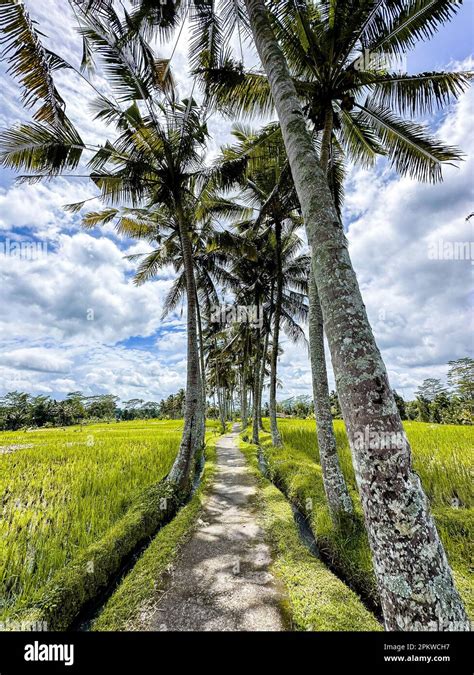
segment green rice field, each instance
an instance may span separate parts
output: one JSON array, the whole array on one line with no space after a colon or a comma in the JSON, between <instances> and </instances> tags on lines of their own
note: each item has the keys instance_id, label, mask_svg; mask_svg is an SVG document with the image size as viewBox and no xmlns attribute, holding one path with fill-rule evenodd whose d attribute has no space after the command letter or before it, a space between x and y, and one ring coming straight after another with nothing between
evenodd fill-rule
<instances>
[{"instance_id":1,"label":"green rice field","mask_svg":"<svg viewBox=\"0 0 474 675\"><path fill-rule=\"evenodd\" d=\"M285 444L282 449L273 448L268 434L263 434L263 446L271 474L289 498L296 502L305 513L322 550L348 581L364 595L377 601L377 593L368 544L363 525L362 514L348 442L342 420L335 420L335 430L340 460L355 506L360 527L342 536L333 526L325 498L316 437L314 420L280 419L278 424ZM420 478L428 498L460 592L470 613L474 616L474 586L472 572L474 525L473 477L474 471L474 426L440 425L405 421L404 426L412 447L414 467Z\"/></svg>"},{"instance_id":2,"label":"green rice field","mask_svg":"<svg viewBox=\"0 0 474 675\"><path fill-rule=\"evenodd\" d=\"M98 539L122 517L139 493L148 486L161 480L170 470L178 448L182 430L182 421L158 421L154 420L99 424L87 426L0 433L0 621L40 597L44 586L52 576Z\"/></svg>"}]
</instances>

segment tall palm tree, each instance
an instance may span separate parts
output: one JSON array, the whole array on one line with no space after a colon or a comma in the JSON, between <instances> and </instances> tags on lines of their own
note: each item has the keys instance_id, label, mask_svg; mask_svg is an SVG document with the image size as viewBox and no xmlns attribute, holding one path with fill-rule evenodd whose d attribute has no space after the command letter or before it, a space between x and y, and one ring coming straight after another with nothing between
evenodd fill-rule
<instances>
[{"instance_id":1,"label":"tall palm tree","mask_svg":"<svg viewBox=\"0 0 474 675\"><path fill-rule=\"evenodd\" d=\"M279 334L282 315L281 309L283 297L284 277L282 267L282 230L285 219L298 219L298 203L289 171L283 144L279 130L273 126L269 129L264 129L259 133L241 126L234 128L233 132L238 141L237 145L223 150L224 161L231 162L240 158L245 158L240 176L234 176L242 191L242 196L246 202L252 205L256 212L255 227L271 228L274 254L270 250L270 258L275 263L275 279L274 300L271 310L273 314L272 331L272 345L269 402L270 425L273 445L280 448L282 444L276 418L276 398L277 364L279 345Z\"/></svg>"},{"instance_id":2,"label":"tall palm tree","mask_svg":"<svg viewBox=\"0 0 474 675\"><path fill-rule=\"evenodd\" d=\"M468 629L468 621L419 479L412 469L411 450L400 419L383 361L374 339L347 248L347 244L327 178L315 151L298 94L263 0L245 0L253 35L268 81L281 126L290 165L303 212L314 261L313 269L335 373L341 406L351 446L386 626L390 630L418 630L430 627L446 630ZM315 4L320 8L320 28L325 30L325 36L318 35L317 44L323 46L325 37L332 47L332 59L324 64L336 77L354 50L360 47L373 51L382 44L387 52L407 49L421 34L429 34L454 13L459 3L410 1L357 3L347 0L336 3L323 1ZM390 146L393 161L402 171L411 167L411 157L407 157L406 145L386 117L368 115L379 128L379 138ZM456 151L443 149L436 157L417 156L418 171L435 173L440 161L457 158ZM396 449L358 441L369 430L377 435L401 439ZM406 100L423 97L424 87L416 85L405 89ZM327 118L334 114L330 108Z\"/></svg>"},{"instance_id":3,"label":"tall palm tree","mask_svg":"<svg viewBox=\"0 0 474 675\"><path fill-rule=\"evenodd\" d=\"M132 163L133 179L138 181L141 191L145 185L146 192L140 196L147 210L155 209L154 214L160 224L166 226L173 220L182 258L182 268L187 307L187 384L183 435L177 457L169 475L169 480L177 485L185 494L189 491L194 468L194 459L203 442L204 430L204 405L198 339L198 293L196 283L192 236L195 225L193 218L194 212L189 203L190 186L199 171L202 159L198 150L205 140L206 132L200 116L200 108L191 99L180 103L168 103L160 108L162 119L155 138L152 133L156 128L151 128L135 113L139 123L138 128L146 133L146 145L136 133L122 135L118 142L109 144L107 159L104 163L101 151L91 160L92 167L98 160L100 171L112 171L105 179L101 173L100 186L106 199L115 194L117 177L119 178L118 191L122 190L122 172L130 169L128 163L117 171L113 169L117 162L117 153L128 152ZM102 213L108 221L111 210L107 209ZM143 268L137 279L144 278Z\"/></svg>"},{"instance_id":4,"label":"tall palm tree","mask_svg":"<svg viewBox=\"0 0 474 675\"><path fill-rule=\"evenodd\" d=\"M196 296L196 314L200 368L203 401L206 402L206 375L203 338L203 321L209 318L212 309L219 301L217 284L226 282L226 247L235 245L235 240L227 235L225 237L215 230L213 222L215 215L223 211L227 214L235 212L242 213L241 209L229 202L224 204L209 190L205 180L199 187L191 181L188 190L185 209L189 222L193 224L193 229L190 233L195 278ZM173 267L176 277L164 301L162 320L186 298L187 290L185 268L178 221L175 210L161 207L160 209L141 208L117 210L116 228L119 233L136 239L145 240L154 247L151 252L127 256L130 260L139 262L134 281L136 285L140 285L153 278L162 268ZM86 226L95 225L100 214L92 213L86 215L83 222ZM200 426L201 446L204 441L205 423L204 417Z\"/></svg>"},{"instance_id":5,"label":"tall palm tree","mask_svg":"<svg viewBox=\"0 0 474 675\"><path fill-rule=\"evenodd\" d=\"M342 3L338 3L336 18L342 26L347 18L347 32L340 35L325 22L323 3L300 0L286 3L273 3L271 19L275 34L285 53L295 87L310 123L320 156L321 166L325 172L339 211L342 196L341 181L343 174L342 160L347 158L365 167L373 165L378 155L387 155L397 169L423 179L437 180L440 176L441 162L457 158L456 152L433 139L419 126L398 116L416 112L423 113L463 91L469 78L467 73L427 73L411 76L386 71L390 53L383 55L372 46L373 54L365 45L361 56L357 51L357 29L353 31L352 7L346 2L346 14ZM339 511L353 511L346 486L339 464L331 421L326 369L323 361L324 349L322 314L316 284L310 283L310 336L313 389L319 446L321 451L324 484L331 511L335 517ZM254 71L246 72L225 53L218 67L212 58L212 66L200 69L206 76L208 95L215 100L220 109L233 115L267 113L274 107L267 76ZM339 59L333 45L346 48L347 60ZM384 38L379 38L378 49L385 47ZM412 17L407 16L403 29L407 29ZM373 8L374 20L377 9L374 4ZM327 67L334 58L334 67Z\"/></svg>"},{"instance_id":6,"label":"tall palm tree","mask_svg":"<svg viewBox=\"0 0 474 675\"><path fill-rule=\"evenodd\" d=\"M346 82L340 77L357 56L381 51L389 55L405 53L420 39L430 37L455 14L461 4L455 0L317 0L305 4L295 0L266 5L265 0L243 0L247 18L277 112L312 251L313 270L335 374L341 407L352 452L387 630L416 630L434 626L441 630L468 629L467 617L419 480L412 468L411 450L402 425L382 357L376 345L347 248L347 243L328 179L313 142L297 86L290 70L292 55L283 53L279 25L285 22L285 14L296 11L307 52L319 53L317 61L308 53L309 67L316 73L327 73L332 89L318 88L314 116L326 131L334 125L334 103L336 99L357 143L372 152L384 144L392 163L401 173L411 172L423 177L440 178L440 162L458 158L458 152L430 139L417 127L402 125L380 105L357 103L358 118L354 115L355 91L360 83L355 77ZM432 96L441 104L449 94L458 91L463 80L455 77L389 77L382 81L369 81L364 84L377 92L383 104L395 101L407 108L419 106ZM201 30L195 32L192 56L199 62L196 46L200 46L203 55L199 64L211 69L220 64L216 52L223 39L213 1L203 2L178 2L179 9L192 4ZM403 439L396 451L372 447L358 441L368 433ZM310 8L314 29L308 32L301 6ZM233 27L242 14L238 8L233 22L225 2L225 25ZM167 30L179 17L179 10L166 22ZM140 4L146 14L152 2L143 0ZM412 151L413 139L423 151ZM159 24L161 18L149 14L152 22ZM361 127L370 127L371 131L361 134ZM349 122L344 112L353 113Z\"/></svg>"},{"instance_id":7,"label":"tall palm tree","mask_svg":"<svg viewBox=\"0 0 474 675\"><path fill-rule=\"evenodd\" d=\"M252 203L259 207L256 223L269 222L273 229L275 241L274 257L276 268L276 285L270 381L269 413L273 445L281 446L281 438L277 428L276 405L277 363L279 348L279 338L281 297L285 276L282 270L281 228L284 218L289 217L296 221L300 212L289 169L279 125L270 124L257 134L238 124L233 131L239 142L230 148L225 148L223 153L224 165L241 162L233 171L234 180L244 189L246 188ZM320 307L315 284L310 282L309 291L310 306L309 323L310 350L312 367L313 390L320 460L324 486L331 515L335 524L339 524L341 513L353 514L353 508L346 482L338 458L332 418L325 358L324 335ZM341 162L338 155L331 165L331 179L338 205L341 198ZM240 92L235 99L239 101Z\"/></svg>"},{"instance_id":8,"label":"tall palm tree","mask_svg":"<svg viewBox=\"0 0 474 675\"><path fill-rule=\"evenodd\" d=\"M168 478L180 494L188 494L191 485L195 456L202 439L203 409L196 321L197 297L191 236L194 224L187 209L189 186L195 182L202 168L201 152L205 144L207 131L200 109L191 98L181 103L175 100L167 61L158 60L140 32L131 32L128 17L120 18L110 3L94 3L70 0L78 19L84 46L84 64L93 53L102 63L113 95L109 97L93 87L97 95L92 104L95 117L115 127L116 138L98 147L85 144L65 114L65 104L54 86L53 71L62 68L71 69L88 82L86 76L57 55L45 50L23 4L4 1L0 6L0 26L5 57L11 62L11 72L23 84L25 104L32 106L40 101L41 106L34 115L35 123L18 125L0 136L0 161L3 166L17 170L24 168L30 173L21 179L34 182L76 170L85 151L93 152L84 174L100 189L100 197L109 208L89 216L88 224L108 222L117 215L116 205L127 204L131 209L139 207L156 211L157 223L174 218L182 252L187 304L187 385L183 436L177 456ZM72 211L80 210L85 202L69 205Z\"/></svg>"},{"instance_id":9,"label":"tall palm tree","mask_svg":"<svg viewBox=\"0 0 474 675\"><path fill-rule=\"evenodd\" d=\"M276 389L276 367L273 363L276 344L279 349L279 331L281 326L291 341L305 341L300 323L307 318L307 281L310 257L300 252L304 244L298 234L301 225L298 219L286 219L281 221L279 266L276 262L274 229L271 220L264 222L260 220L262 204L266 199L261 175L259 181L255 174L251 174L253 179L248 182L240 195L255 208L255 217L234 224L251 252L249 257L229 250L229 287L234 293L238 304L261 306L260 323L250 330L247 324L241 324L242 343L255 360L252 379L253 383L253 440L258 443L262 392L268 364L270 364L270 382L274 377ZM282 279L280 298L275 294L280 274ZM278 307L278 331L274 319Z\"/></svg>"},{"instance_id":10,"label":"tall palm tree","mask_svg":"<svg viewBox=\"0 0 474 675\"><path fill-rule=\"evenodd\" d=\"M217 394L217 404L222 431L225 431L226 423L231 417L232 412L230 404L233 400L238 378L238 368L236 356L239 352L240 325L223 325L219 322L211 323L207 325L205 332L205 347L209 386L211 391Z\"/></svg>"}]
</instances>

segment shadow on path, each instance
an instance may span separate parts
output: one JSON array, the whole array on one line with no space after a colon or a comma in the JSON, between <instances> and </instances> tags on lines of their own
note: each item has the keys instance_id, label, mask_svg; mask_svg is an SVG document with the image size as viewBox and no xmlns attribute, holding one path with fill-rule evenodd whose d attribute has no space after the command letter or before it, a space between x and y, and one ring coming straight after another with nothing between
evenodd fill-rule
<instances>
[{"instance_id":1,"label":"shadow on path","mask_svg":"<svg viewBox=\"0 0 474 675\"><path fill-rule=\"evenodd\" d=\"M214 483L197 527L190 540L184 545L172 574L168 589L164 593L148 623L147 629L153 631L278 631L285 629L279 606L282 597L275 580L268 570L271 560L270 552L252 506L252 498L256 492L256 481L248 469L244 458L238 447L238 433L234 431L220 439L217 445L217 469Z\"/></svg>"}]
</instances>

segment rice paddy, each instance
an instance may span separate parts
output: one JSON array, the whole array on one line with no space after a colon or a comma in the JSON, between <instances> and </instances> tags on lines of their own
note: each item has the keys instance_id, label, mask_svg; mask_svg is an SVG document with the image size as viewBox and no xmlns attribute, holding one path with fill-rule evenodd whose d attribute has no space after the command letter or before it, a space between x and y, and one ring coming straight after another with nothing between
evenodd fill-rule
<instances>
[{"instance_id":1,"label":"rice paddy","mask_svg":"<svg viewBox=\"0 0 474 675\"><path fill-rule=\"evenodd\" d=\"M466 507L473 505L474 435L474 427L470 426L432 424L417 422L405 422L404 427L413 450L414 467L421 479L423 487L429 498L432 506ZM309 457L319 463L319 454L315 434L315 424L313 420L281 419L279 423L285 445L304 452ZM341 464L347 480L356 489L354 472L347 438L343 422L337 419L334 424Z\"/></svg>"},{"instance_id":2,"label":"rice paddy","mask_svg":"<svg viewBox=\"0 0 474 675\"><path fill-rule=\"evenodd\" d=\"M52 576L98 539L121 518L141 491L164 477L170 469L178 448L182 430L182 421L158 421L154 420L99 424L87 426L0 433L0 620L7 618L15 612L40 597L43 587Z\"/></svg>"},{"instance_id":3,"label":"rice paddy","mask_svg":"<svg viewBox=\"0 0 474 675\"><path fill-rule=\"evenodd\" d=\"M0 622L40 599L45 586L52 577L103 536L127 511L142 490L162 479L168 472L175 458L182 432L182 421L152 421L125 422L74 427L0 433ZM468 606L472 609L472 584L469 578L469 562L472 537L472 483L474 432L472 427L437 425L408 422L405 427L413 449L414 463L429 499L460 590ZM367 596L376 593L366 535L356 535L339 540L332 527L325 503L315 431L314 420L280 419L279 424L285 442L282 450L271 448L267 433L263 436L265 451L272 471L283 485L288 496L303 505L311 501L310 523L320 543L347 574L353 586L361 588ZM335 427L341 464L360 514L353 468L343 422L335 421ZM218 427L216 422L209 422L209 432Z\"/></svg>"},{"instance_id":4,"label":"rice paddy","mask_svg":"<svg viewBox=\"0 0 474 675\"><path fill-rule=\"evenodd\" d=\"M343 422L336 419L335 430L340 460L357 511L360 527L342 536L333 527L326 503L319 460L314 420L280 419L279 424L284 444L283 449L272 448L268 433L263 435L263 443L271 474L289 498L296 502L306 514L320 546L328 558L340 571L350 584L376 604L378 597L367 538L362 523L362 514L348 442ZM472 581L472 545L474 530L474 508L472 486L474 463L474 427L468 426L427 424L418 422L405 422L404 426L413 451L413 463L430 502L431 508L460 592L470 614L474 616L474 585Z\"/></svg>"}]
</instances>

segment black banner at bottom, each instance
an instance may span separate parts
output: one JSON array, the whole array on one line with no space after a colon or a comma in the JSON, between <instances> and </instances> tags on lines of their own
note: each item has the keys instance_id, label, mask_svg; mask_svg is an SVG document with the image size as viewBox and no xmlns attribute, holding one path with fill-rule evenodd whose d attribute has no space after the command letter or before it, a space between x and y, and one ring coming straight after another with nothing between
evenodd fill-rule
<instances>
[{"instance_id":1,"label":"black banner at bottom","mask_svg":"<svg viewBox=\"0 0 474 675\"><path fill-rule=\"evenodd\" d=\"M276 664L283 668L285 663L300 669L302 660L311 666L311 671L317 673L339 673L352 671L385 673L450 673L461 675L473 674L470 633L213 633L175 633L167 632L145 633L15 633L0 633L0 675L10 675L42 673L133 673L166 670L189 667L223 671L238 668L254 670L259 667L267 669Z\"/></svg>"}]
</instances>

